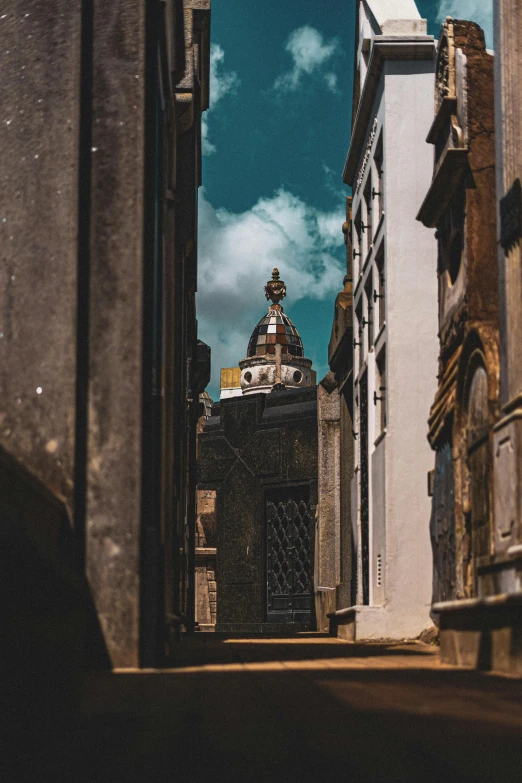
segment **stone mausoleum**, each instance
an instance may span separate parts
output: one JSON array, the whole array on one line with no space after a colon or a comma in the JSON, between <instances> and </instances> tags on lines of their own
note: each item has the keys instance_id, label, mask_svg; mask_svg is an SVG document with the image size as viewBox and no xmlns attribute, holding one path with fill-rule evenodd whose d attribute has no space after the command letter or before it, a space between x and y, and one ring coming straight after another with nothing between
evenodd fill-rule
<instances>
[{"instance_id":1,"label":"stone mausoleum","mask_svg":"<svg viewBox=\"0 0 522 783\"><path fill-rule=\"evenodd\" d=\"M498 574L494 544L493 429L499 415L499 344L496 212L490 208L495 198L494 59L485 46L484 33L476 23L446 18L439 39L435 85L435 118L426 140L434 147L433 179L418 216L425 226L437 229L439 310L438 332L440 341L438 387L430 412L428 437L436 456L435 469L429 483L432 505L430 528L434 561L433 612L440 620L442 661L477 665L478 645L468 650L462 641L468 634L466 610L474 599L493 595Z\"/></svg>"},{"instance_id":2,"label":"stone mausoleum","mask_svg":"<svg viewBox=\"0 0 522 783\"><path fill-rule=\"evenodd\" d=\"M248 344L247 357L240 362L242 396L224 397L215 405L199 439L199 490L216 492L217 594L216 631L228 633L266 633L308 630L315 626L313 603L315 516L317 500L317 390L311 361L305 357L300 335L280 304L287 292L276 269L264 290L271 301L268 311L255 328Z\"/></svg>"}]
</instances>

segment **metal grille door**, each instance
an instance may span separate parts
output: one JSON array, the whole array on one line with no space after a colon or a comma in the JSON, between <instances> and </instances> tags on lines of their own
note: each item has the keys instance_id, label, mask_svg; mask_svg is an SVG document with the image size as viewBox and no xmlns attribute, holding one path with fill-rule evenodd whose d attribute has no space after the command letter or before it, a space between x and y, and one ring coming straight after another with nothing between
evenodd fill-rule
<instances>
[{"instance_id":1,"label":"metal grille door","mask_svg":"<svg viewBox=\"0 0 522 783\"><path fill-rule=\"evenodd\" d=\"M269 621L279 621L284 622L301 621L305 622L310 621L312 590L313 542L313 530L309 503L301 498L275 497L267 500L267 612Z\"/></svg>"}]
</instances>

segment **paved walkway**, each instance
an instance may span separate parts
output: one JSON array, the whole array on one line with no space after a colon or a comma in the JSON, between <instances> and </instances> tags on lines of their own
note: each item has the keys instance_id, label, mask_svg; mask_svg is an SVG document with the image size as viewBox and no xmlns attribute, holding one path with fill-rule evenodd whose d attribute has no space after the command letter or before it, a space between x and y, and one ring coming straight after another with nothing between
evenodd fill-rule
<instances>
[{"instance_id":1,"label":"paved walkway","mask_svg":"<svg viewBox=\"0 0 522 783\"><path fill-rule=\"evenodd\" d=\"M28 781L138 783L267 781L287 783L314 781L452 781L493 781L497 783L522 782L522 681L454 669L438 664L437 649L417 643L397 645L352 645L317 635L304 635L294 639L220 640L208 633L181 643L171 670L125 672L92 676L68 698L58 697L26 705L22 712L32 710L32 731L21 718L22 742L13 741L18 770L10 772L18 783Z\"/></svg>"}]
</instances>

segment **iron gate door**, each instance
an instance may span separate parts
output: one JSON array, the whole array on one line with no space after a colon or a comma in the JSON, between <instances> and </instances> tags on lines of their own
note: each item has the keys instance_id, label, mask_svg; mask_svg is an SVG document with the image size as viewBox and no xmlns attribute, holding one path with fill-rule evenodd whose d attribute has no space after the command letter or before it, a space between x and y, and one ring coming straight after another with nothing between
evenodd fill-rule
<instances>
[{"instance_id":1,"label":"iron gate door","mask_svg":"<svg viewBox=\"0 0 522 783\"><path fill-rule=\"evenodd\" d=\"M313 572L313 525L306 488L300 490L288 490L267 497L266 507L267 533L267 618L269 622L311 622Z\"/></svg>"}]
</instances>

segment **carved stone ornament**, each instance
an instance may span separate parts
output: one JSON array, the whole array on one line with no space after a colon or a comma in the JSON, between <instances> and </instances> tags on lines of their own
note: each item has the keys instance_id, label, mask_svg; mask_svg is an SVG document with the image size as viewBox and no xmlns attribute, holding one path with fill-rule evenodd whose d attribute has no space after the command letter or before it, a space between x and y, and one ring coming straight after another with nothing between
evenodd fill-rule
<instances>
[{"instance_id":1,"label":"carved stone ornament","mask_svg":"<svg viewBox=\"0 0 522 783\"><path fill-rule=\"evenodd\" d=\"M267 300L271 300L273 303L278 305L280 301L286 297L286 287L285 282L279 279L279 269L273 268L272 279L268 281L264 289Z\"/></svg>"},{"instance_id":2,"label":"carved stone ornament","mask_svg":"<svg viewBox=\"0 0 522 783\"><path fill-rule=\"evenodd\" d=\"M373 123L363 158L362 160L361 167L357 181L356 190L359 190L363 181L368 162L369 161L372 147L377 134L378 124L378 120L375 116Z\"/></svg>"},{"instance_id":3,"label":"carved stone ornament","mask_svg":"<svg viewBox=\"0 0 522 783\"><path fill-rule=\"evenodd\" d=\"M456 98L455 85L455 58L454 27L452 17L447 17L445 22L443 23L439 45L436 74L436 111L445 97L452 99Z\"/></svg>"}]
</instances>

